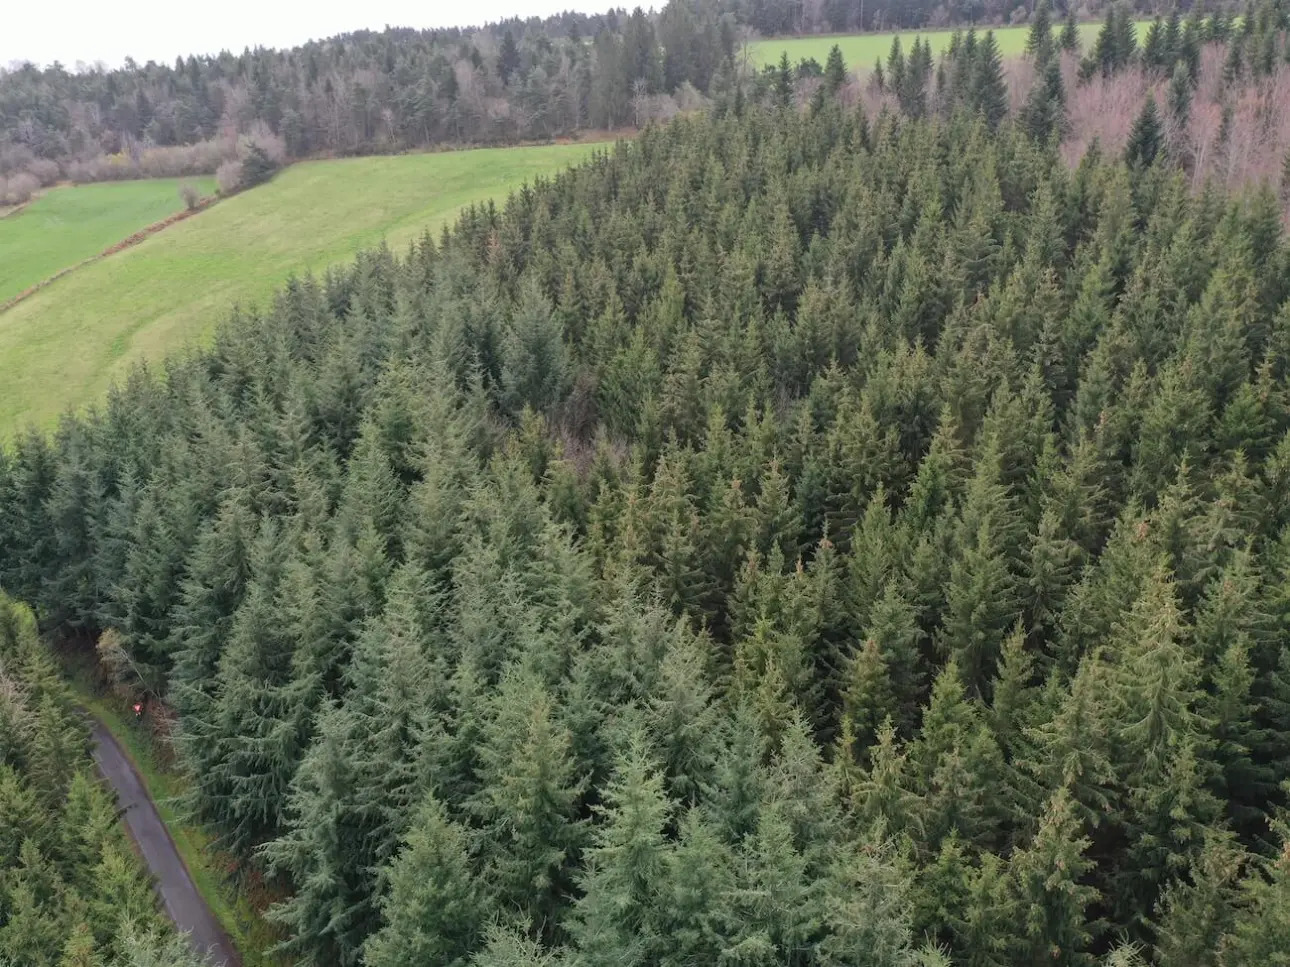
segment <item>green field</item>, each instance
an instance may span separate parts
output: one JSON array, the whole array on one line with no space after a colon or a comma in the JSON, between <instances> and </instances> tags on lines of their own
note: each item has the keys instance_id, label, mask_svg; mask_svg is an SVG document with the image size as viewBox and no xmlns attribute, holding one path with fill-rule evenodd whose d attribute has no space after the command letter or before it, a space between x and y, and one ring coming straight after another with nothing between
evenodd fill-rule
<instances>
[{"instance_id":1,"label":"green field","mask_svg":"<svg viewBox=\"0 0 1290 967\"><path fill-rule=\"evenodd\" d=\"M179 195L179 185L190 180L203 195L214 193L214 179L205 177L190 179L165 179L104 183L54 188L16 213L0 219L0 304L64 269L93 256L134 233L177 212L185 206Z\"/></svg>"},{"instance_id":2,"label":"green field","mask_svg":"<svg viewBox=\"0 0 1290 967\"><path fill-rule=\"evenodd\" d=\"M29 423L47 429L63 411L95 400L142 355L155 360L186 341L208 335L234 304L263 303L291 273L318 272L384 239L400 248L427 228L437 229L470 202L504 195L536 175L549 174L591 155L594 145L579 144L308 162L289 167L267 185L230 198L123 251L78 269L0 315L0 440Z\"/></svg>"},{"instance_id":3,"label":"green field","mask_svg":"<svg viewBox=\"0 0 1290 967\"><path fill-rule=\"evenodd\" d=\"M879 57L885 59L890 51L893 38L898 35L906 52L917 36L929 41L936 55L943 53L950 41L953 30L925 30L894 33L871 33L841 36L834 35L772 38L754 41L748 44L748 55L754 65L763 66L778 62L786 50L792 64L811 57L824 64L833 45L839 46L848 65L852 70L869 71ZM1004 57L1022 54L1029 27L994 28L995 36ZM1080 24L1081 39L1086 47L1091 42L1101 27L1100 23ZM1138 23L1139 33L1148 21Z\"/></svg>"}]
</instances>

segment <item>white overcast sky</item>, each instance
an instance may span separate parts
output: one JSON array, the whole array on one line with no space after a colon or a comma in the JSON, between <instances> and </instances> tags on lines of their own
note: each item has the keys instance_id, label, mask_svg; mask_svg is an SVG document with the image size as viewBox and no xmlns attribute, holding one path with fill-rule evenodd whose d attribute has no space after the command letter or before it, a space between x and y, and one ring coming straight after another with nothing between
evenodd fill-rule
<instances>
[{"instance_id":1,"label":"white overcast sky","mask_svg":"<svg viewBox=\"0 0 1290 967\"><path fill-rule=\"evenodd\" d=\"M177 3L172 0L17 0L8 4L0 29L0 65L26 60L42 65L58 60L71 69L76 63L100 61L117 67L128 54L141 63L150 59L172 63L177 54L214 53L225 48L237 52L248 46L289 47L308 40L358 29L380 29L387 25L420 27L465 26L516 16L545 16L569 9L597 13L615 6L634 6L639 0L454 0L219 0L215 2Z\"/></svg>"}]
</instances>

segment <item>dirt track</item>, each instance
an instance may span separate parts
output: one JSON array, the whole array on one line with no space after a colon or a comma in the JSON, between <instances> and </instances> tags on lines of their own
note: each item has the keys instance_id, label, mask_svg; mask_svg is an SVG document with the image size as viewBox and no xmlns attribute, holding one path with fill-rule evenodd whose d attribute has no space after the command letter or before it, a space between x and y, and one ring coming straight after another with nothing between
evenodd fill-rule
<instances>
[{"instance_id":1,"label":"dirt track","mask_svg":"<svg viewBox=\"0 0 1290 967\"><path fill-rule=\"evenodd\" d=\"M128 828L154 878L166 912L182 932L187 932L195 948L206 956L212 967L240 967L240 958L196 888L169 834L143 784L124 752L101 722L94 721L92 731L95 745L93 755L100 772L115 790Z\"/></svg>"}]
</instances>

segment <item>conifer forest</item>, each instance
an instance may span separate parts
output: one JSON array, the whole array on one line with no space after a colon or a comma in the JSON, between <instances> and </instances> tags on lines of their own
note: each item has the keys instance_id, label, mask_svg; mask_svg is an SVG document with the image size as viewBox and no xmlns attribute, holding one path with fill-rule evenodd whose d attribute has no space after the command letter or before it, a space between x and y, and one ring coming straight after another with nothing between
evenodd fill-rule
<instances>
[{"instance_id":1,"label":"conifer forest","mask_svg":"<svg viewBox=\"0 0 1290 967\"><path fill-rule=\"evenodd\" d=\"M274 894L281 953L304 967L1263 967L1290 964L1290 261L1282 157L1237 184L1206 168L1177 118L1201 68L1163 20L1142 49L1115 10L1081 67L1061 46L1061 13L1034 38L1034 89L1011 101L993 37L973 31L942 57L896 50L860 98L846 66L831 60L805 97L788 70L768 70L558 176L464 213L450 230L287 285L268 306L234 312L209 344L136 370L98 406L0 448L0 657L0 963L57 967L177 967L187 955L163 926L106 795L90 780L86 733L40 637L100 644L122 685L173 712L173 749L192 786L183 809ZM1270 7L1208 42L1232 92L1252 90L1286 59L1285 7ZM1145 79L1120 146L1093 138L1074 159L1064 134L1078 90L1130 69ZM1246 116L1233 93L1226 142Z\"/></svg>"}]
</instances>

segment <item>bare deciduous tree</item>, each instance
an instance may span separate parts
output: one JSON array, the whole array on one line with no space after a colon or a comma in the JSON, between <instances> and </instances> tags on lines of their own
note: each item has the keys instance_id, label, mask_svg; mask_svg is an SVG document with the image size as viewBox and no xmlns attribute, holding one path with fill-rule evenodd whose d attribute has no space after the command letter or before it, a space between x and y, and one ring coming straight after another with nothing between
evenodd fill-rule
<instances>
[{"instance_id":1,"label":"bare deciduous tree","mask_svg":"<svg viewBox=\"0 0 1290 967\"><path fill-rule=\"evenodd\" d=\"M26 203L40 186L38 179L28 172L23 171L9 177L5 183L4 202L9 205L18 205Z\"/></svg>"},{"instance_id":2,"label":"bare deciduous tree","mask_svg":"<svg viewBox=\"0 0 1290 967\"><path fill-rule=\"evenodd\" d=\"M234 193L242 186L242 164L240 160L230 159L219 166L215 174L217 186L220 193L226 195Z\"/></svg>"}]
</instances>

